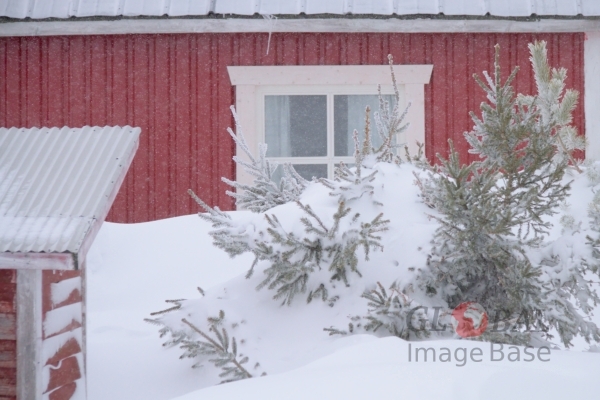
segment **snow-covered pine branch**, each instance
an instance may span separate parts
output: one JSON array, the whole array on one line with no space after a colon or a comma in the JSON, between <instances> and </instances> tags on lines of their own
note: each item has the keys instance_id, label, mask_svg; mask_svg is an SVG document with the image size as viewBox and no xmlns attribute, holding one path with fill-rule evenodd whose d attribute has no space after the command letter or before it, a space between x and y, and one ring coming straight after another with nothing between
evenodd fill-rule
<instances>
[{"instance_id":1,"label":"snow-covered pine branch","mask_svg":"<svg viewBox=\"0 0 600 400\"><path fill-rule=\"evenodd\" d=\"M273 181L273 176L279 165L266 158L267 148L266 143L260 143L258 158L254 157L245 140L242 129L235 108L230 106L236 125L236 133L229 127L228 131L238 148L242 150L250 161L247 162L237 155L232 158L236 164L243 167L245 171L253 177L254 181L252 185L245 184L222 177L222 180L236 190L225 192L230 196L236 199L236 203L240 208L259 213L278 205L297 200L300 195L307 185L307 181L298 174L290 164L283 164L282 169L282 179L278 182Z\"/></svg>"},{"instance_id":2,"label":"snow-covered pine branch","mask_svg":"<svg viewBox=\"0 0 600 400\"><path fill-rule=\"evenodd\" d=\"M383 162L393 162L399 164L401 160L398 154L398 149L406 145L403 143L397 143L399 135L408 129L409 123L403 125L402 123L412 103L409 103L404 110L400 110L400 94L395 74L393 68L393 58L390 53L388 59L394 92L394 104L391 110L389 102L385 100L381 93L381 86L378 84L379 104L379 111L374 113L374 117L379 135L382 140L382 145L377 149L372 152L376 155L376 160Z\"/></svg>"},{"instance_id":3,"label":"snow-covered pine branch","mask_svg":"<svg viewBox=\"0 0 600 400\"><path fill-rule=\"evenodd\" d=\"M393 68L393 58L390 54L388 58L394 93L394 103L390 110L390 103L382 96L380 84L378 87L379 109L374 114L377 130L382 143L378 148L373 147L371 133L370 107L366 106L365 113L364 140L361 144L355 128L352 137L355 145L354 158L354 167L350 168L342 162L336 166L333 181L322 178L319 181L331 190L331 195L339 197L340 201L347 201L359 199L365 194L372 195L373 191L372 182L377 171L372 169L369 174L363 175L363 169L370 169L378 162L392 163L399 165L402 161L398 154L399 148L406 145L404 143L398 144L398 136L408 128L409 124L402 124L410 106L410 102L404 110L400 110L400 93ZM375 205L381 205L377 201L373 200Z\"/></svg>"},{"instance_id":4,"label":"snow-covered pine branch","mask_svg":"<svg viewBox=\"0 0 600 400\"><path fill-rule=\"evenodd\" d=\"M264 271L266 276L256 289L266 288L277 291L273 299L283 299L282 304L290 305L296 295L309 291L308 300L312 300L321 291L323 301L329 300L325 294L331 281L341 281L344 285L349 285L348 272L355 272L359 277L357 250L361 246L367 260L370 250L383 249L379 233L386 230L388 221L380 214L368 222L360 222L358 213L350 215L350 208L346 207L344 202L339 202L337 211L333 216L333 226L326 226L310 206L297 202L298 206L305 214L300 221L304 227L304 235L299 236L286 230L275 215L265 215L270 226L267 230L269 236L263 241L257 242L253 251L258 259L268 261L269 265ZM330 271L325 274L319 273L318 281L309 286L310 275L318 271ZM344 222L344 229L339 227Z\"/></svg>"},{"instance_id":5,"label":"snow-covered pine branch","mask_svg":"<svg viewBox=\"0 0 600 400\"><path fill-rule=\"evenodd\" d=\"M244 184L223 177L222 180L236 190L225 192L230 196L235 198L238 206L256 213L260 213L279 205L297 200L308 182L298 174L290 164L282 165L282 177L279 184L272 179L275 171L279 166L266 158L267 144L259 143L259 153L258 158L254 157L247 144L235 109L232 105L230 108L236 124L236 134L231 128L227 130L237 146L244 152L250 161L247 162L237 155L233 157L234 162L243 167L245 171L255 178L252 185ZM187 191L194 200L206 213L198 213L201 218L210 222L215 229L210 232L214 244L228 253L232 257L252 250L248 244L249 238L244 227L232 220L227 213L223 212L217 207L211 207L203 201L191 189Z\"/></svg>"},{"instance_id":6,"label":"snow-covered pine branch","mask_svg":"<svg viewBox=\"0 0 600 400\"><path fill-rule=\"evenodd\" d=\"M333 181L328 179L322 178L318 181L331 190L330 195L338 198L340 202L346 202L359 199L365 195L372 197L374 188L371 183L375 178L376 170L373 170L369 173L363 176L364 164L365 158L372 157L372 150L369 129L365 128L365 139L361 147L358 136L358 132L354 130L353 137L355 148L354 156L355 160L355 167L350 168L342 162L335 168L335 177ZM369 106L366 110L367 117L366 120L367 127L369 123Z\"/></svg>"},{"instance_id":7,"label":"snow-covered pine branch","mask_svg":"<svg viewBox=\"0 0 600 400\"><path fill-rule=\"evenodd\" d=\"M428 338L431 334L431 325L432 315L428 315L427 308L422 307L399 289L397 283L393 283L387 291L381 283L377 282L376 287L363 293L361 297L367 300L368 310L367 315L357 315L349 317L351 321L348 325L348 331L332 327L323 329L331 335L347 335L353 333L371 333L385 336L390 335L407 340Z\"/></svg>"},{"instance_id":8,"label":"snow-covered pine branch","mask_svg":"<svg viewBox=\"0 0 600 400\"><path fill-rule=\"evenodd\" d=\"M576 90L570 89L565 90L567 73L566 68L550 68L547 59L547 51L545 41L528 44L531 55L530 59L535 73L535 78L538 95L535 99L524 96L520 99L521 104L536 107L540 112L539 128L546 131L555 138L555 145L556 149L555 162L569 162L578 172L582 172L579 167L580 161L575 159L573 155L574 150L585 150L585 141L583 136L577 134L575 127L571 125L572 121L572 113L577 105L579 94Z\"/></svg>"},{"instance_id":9,"label":"snow-covered pine branch","mask_svg":"<svg viewBox=\"0 0 600 400\"><path fill-rule=\"evenodd\" d=\"M222 211L217 207L212 208L203 201L192 191L188 189L188 193L205 212L197 214L202 218L212 224L213 229L210 233L213 239L213 244L226 252L232 257L242 254L251 250L248 244L249 237L245 230L245 228L235 221L226 213Z\"/></svg>"},{"instance_id":10,"label":"snow-covered pine branch","mask_svg":"<svg viewBox=\"0 0 600 400\"><path fill-rule=\"evenodd\" d=\"M254 377L248 370L249 357L238 352L238 343L236 338L230 335L225 323L225 311L220 310L218 316L207 318L208 328L203 330L187 319L182 317L182 328L175 330L170 325L159 319L145 319L145 321L161 327L160 332L162 337L168 334L172 337L162 346L170 347L177 346L184 351L180 358L188 358L197 359L192 368L199 368L208 361L222 372L218 375L222 379L221 383L229 382ZM152 315L163 314L180 309L182 300L177 300L177 308L153 313ZM263 371L260 376L267 375ZM258 362L255 366L259 366Z\"/></svg>"}]
</instances>

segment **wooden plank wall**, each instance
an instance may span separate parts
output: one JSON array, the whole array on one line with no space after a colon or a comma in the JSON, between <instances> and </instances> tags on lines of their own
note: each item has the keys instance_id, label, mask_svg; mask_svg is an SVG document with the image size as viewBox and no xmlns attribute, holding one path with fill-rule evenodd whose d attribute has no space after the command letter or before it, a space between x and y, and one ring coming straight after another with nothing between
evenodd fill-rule
<instances>
[{"instance_id":1,"label":"wooden plank wall","mask_svg":"<svg viewBox=\"0 0 600 400\"><path fill-rule=\"evenodd\" d=\"M16 307L15 303L16 289L16 270L0 270L0 400L16 400Z\"/></svg>"},{"instance_id":2,"label":"wooden plank wall","mask_svg":"<svg viewBox=\"0 0 600 400\"><path fill-rule=\"evenodd\" d=\"M42 272L42 297L43 333L42 350L50 358L41 361L44 371L41 375L47 380L42 383L43 394L48 396L48 400L66 400L71 399L78 388L85 393L85 370L83 354L84 350L82 329L84 329L82 271L56 271L48 270ZM67 286L68 290L58 290L64 295L57 299L52 293L60 283L69 283ZM64 319L69 314L75 318ZM68 280L75 283L64 282Z\"/></svg>"},{"instance_id":3,"label":"wooden plank wall","mask_svg":"<svg viewBox=\"0 0 600 400\"><path fill-rule=\"evenodd\" d=\"M568 86L583 92L583 33L538 34L464 33L414 34L388 33L273 33L267 55L269 35L265 34L193 34L0 38L0 126L30 127L35 126L131 125L142 127L140 148L107 219L119 222L142 222L198 212L197 206L186 193L188 188L194 189L208 203L229 210L235 206L225 193L226 185L221 182L221 175L233 179L234 167L231 159L234 149L225 129L233 124L228 107L236 101L225 67L232 65L348 65L387 64L387 54L393 54L396 64L434 64L432 80L425 90L426 110L426 154L431 160L436 153L447 154L447 139L453 139L465 162L472 159L462 135L473 126L467 112L478 109L485 96L471 76L484 70L493 71L493 45L501 44L501 64L506 77L513 66L519 66L521 70L515 83L517 92L533 93L534 83L529 65L527 44L538 39L547 40L551 65L565 67L569 70ZM575 124L583 133L584 123L582 97L575 116Z\"/></svg>"}]
</instances>

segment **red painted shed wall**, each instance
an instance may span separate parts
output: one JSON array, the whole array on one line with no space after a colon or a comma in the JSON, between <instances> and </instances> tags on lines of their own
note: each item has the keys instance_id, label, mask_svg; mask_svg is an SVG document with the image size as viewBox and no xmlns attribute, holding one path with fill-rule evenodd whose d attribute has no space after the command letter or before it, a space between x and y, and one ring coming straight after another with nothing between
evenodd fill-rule
<instances>
[{"instance_id":1,"label":"red painted shed wall","mask_svg":"<svg viewBox=\"0 0 600 400\"><path fill-rule=\"evenodd\" d=\"M16 316L16 308L15 304L16 290L16 270L0 270L0 400L16 400Z\"/></svg>"},{"instance_id":2,"label":"red painted shed wall","mask_svg":"<svg viewBox=\"0 0 600 400\"><path fill-rule=\"evenodd\" d=\"M492 69L494 44L500 43L502 51L501 63L506 75L515 64L521 67L515 86L517 91L533 93L534 85L529 65L527 43L537 39L547 40L551 65L565 67L569 70L568 86L583 92L583 33L537 34L398 34L273 33L267 56L268 34L195 34L0 38L0 126L32 127L36 126L129 125L142 127L141 144L129 173L108 217L113 222L139 222L195 213L198 207L187 197L186 190L191 187L209 204L232 210L233 202L224 193L226 186L220 180L220 176L233 177L233 146L225 130L233 124L228 107L236 100L225 68L230 65L329 65L384 64L390 52L397 64L434 64L432 80L425 90L426 111L426 155L431 158L437 153L446 154L448 137L453 139L465 162L470 158L462 134L473 127L467 111L478 110L484 96L472 79L472 74ZM582 133L584 125L582 98L574 122Z\"/></svg>"},{"instance_id":3,"label":"red painted shed wall","mask_svg":"<svg viewBox=\"0 0 600 400\"><path fill-rule=\"evenodd\" d=\"M66 400L71 399L78 386L82 384L80 380L83 376L85 369L79 362L78 355L84 352L84 343L79 343L77 339L72 337L63 343L49 359L44 361L43 367L48 369L48 379L47 386L42 388L44 395L48 394L48 400ZM83 302L83 288L81 284L74 289L66 298L57 303L52 302L52 285L69 279L78 278L82 279L84 267L80 270L74 271L66 271L46 270L42 272L42 312L44 324L42 341L45 341L53 337L79 329L83 325L76 320L64 321L64 327L57 332L50 333L46 331L46 323L50 312L57 309ZM85 316L81 315L80 319L85 324ZM83 358L82 354L79 359Z\"/></svg>"}]
</instances>

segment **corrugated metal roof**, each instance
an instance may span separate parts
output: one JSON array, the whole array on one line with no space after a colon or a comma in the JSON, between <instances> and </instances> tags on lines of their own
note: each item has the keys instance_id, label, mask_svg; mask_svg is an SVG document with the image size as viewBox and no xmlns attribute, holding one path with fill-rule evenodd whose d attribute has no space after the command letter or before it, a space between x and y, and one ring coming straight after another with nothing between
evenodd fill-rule
<instances>
[{"instance_id":1,"label":"corrugated metal roof","mask_svg":"<svg viewBox=\"0 0 600 400\"><path fill-rule=\"evenodd\" d=\"M80 128L0 128L0 252L17 253L65 253L78 254L85 239L94 229L94 224L101 224L107 214L119 185L128 168L139 142L140 128L124 127L86 127Z\"/></svg>"},{"instance_id":2,"label":"corrugated metal roof","mask_svg":"<svg viewBox=\"0 0 600 400\"><path fill-rule=\"evenodd\" d=\"M266 15L297 15L301 13L312 14L367 14L382 15L443 14L449 16L482 16L488 14L500 17L526 17L534 14L542 16L600 16L600 1L596 0L0 0L0 16L22 19L29 17L34 19L100 16L199 16L211 13L222 14L252 15L256 13Z\"/></svg>"}]
</instances>

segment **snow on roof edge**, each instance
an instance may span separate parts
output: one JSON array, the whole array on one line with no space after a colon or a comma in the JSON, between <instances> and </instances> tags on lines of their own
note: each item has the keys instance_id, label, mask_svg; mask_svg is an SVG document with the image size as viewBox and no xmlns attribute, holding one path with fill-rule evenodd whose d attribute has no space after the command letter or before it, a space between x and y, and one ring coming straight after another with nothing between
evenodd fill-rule
<instances>
[{"instance_id":1,"label":"snow on roof edge","mask_svg":"<svg viewBox=\"0 0 600 400\"><path fill-rule=\"evenodd\" d=\"M90 234L96 231L104 219L135 153L139 142L140 128L126 127L86 127L80 128L0 128L0 253L85 253Z\"/></svg>"},{"instance_id":2,"label":"snow on roof edge","mask_svg":"<svg viewBox=\"0 0 600 400\"><path fill-rule=\"evenodd\" d=\"M0 16L16 19L76 18L102 16L107 17L136 17L140 16L157 17L207 16L213 14L222 14L246 17L257 15L277 15L282 16L319 15L352 16L360 15L387 16L423 15L451 17L461 16L466 17L527 17L538 16L571 17L589 17L600 16L600 3L596 0L486 0L461 2L429 0L377 0L354 2L339 0L284 0L270 1L240 0L159 0L152 1L138 0L90 0L83 2L74 2L70 0L49 0L32 2L27 0L4 0L4 6L0 5Z\"/></svg>"}]
</instances>

